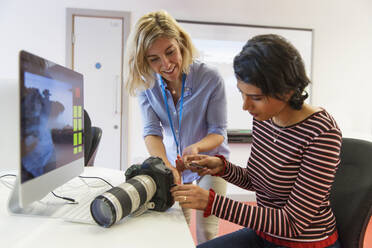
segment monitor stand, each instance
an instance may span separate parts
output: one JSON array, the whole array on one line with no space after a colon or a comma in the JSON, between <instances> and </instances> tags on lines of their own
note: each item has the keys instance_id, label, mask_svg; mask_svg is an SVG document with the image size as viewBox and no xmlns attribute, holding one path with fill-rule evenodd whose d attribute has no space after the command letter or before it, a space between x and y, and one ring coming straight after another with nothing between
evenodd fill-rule
<instances>
[{"instance_id":1,"label":"monitor stand","mask_svg":"<svg viewBox=\"0 0 372 248\"><path fill-rule=\"evenodd\" d=\"M36 216L44 217L61 218L61 209L67 204L64 202L60 202L56 199L50 197L46 197L39 201L34 202L25 207L22 207L19 200L20 189L19 184L19 178L17 175L13 190L9 198L8 205L8 209L10 213L17 215Z\"/></svg>"}]
</instances>

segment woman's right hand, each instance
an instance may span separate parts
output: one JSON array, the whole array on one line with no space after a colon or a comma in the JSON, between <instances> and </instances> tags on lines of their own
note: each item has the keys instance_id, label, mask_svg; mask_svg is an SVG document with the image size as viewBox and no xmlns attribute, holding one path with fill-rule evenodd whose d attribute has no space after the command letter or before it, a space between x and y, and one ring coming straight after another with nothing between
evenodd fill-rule
<instances>
[{"instance_id":1,"label":"woman's right hand","mask_svg":"<svg viewBox=\"0 0 372 248\"><path fill-rule=\"evenodd\" d=\"M167 168L171 169L174 179L174 183L177 184L181 184L181 173L174 167L172 166Z\"/></svg>"},{"instance_id":2,"label":"woman's right hand","mask_svg":"<svg viewBox=\"0 0 372 248\"><path fill-rule=\"evenodd\" d=\"M218 157L205 155L197 154L199 155L187 155L183 157L183 161L187 169L189 169L194 172L199 173L197 174L201 176L208 175L215 175L221 173L224 168L224 161Z\"/></svg>"}]
</instances>

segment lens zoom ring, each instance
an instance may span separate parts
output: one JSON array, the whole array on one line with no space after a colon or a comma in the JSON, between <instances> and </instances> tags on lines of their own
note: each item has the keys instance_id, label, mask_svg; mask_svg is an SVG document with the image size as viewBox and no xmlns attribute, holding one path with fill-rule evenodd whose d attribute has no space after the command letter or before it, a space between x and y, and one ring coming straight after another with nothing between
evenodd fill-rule
<instances>
[{"instance_id":1,"label":"lens zoom ring","mask_svg":"<svg viewBox=\"0 0 372 248\"><path fill-rule=\"evenodd\" d=\"M139 206L142 206L146 201L147 197L147 193L146 189L141 181L137 180L135 179L137 178L133 178L129 180L126 182L130 184L138 191L140 198L140 202Z\"/></svg>"},{"instance_id":2,"label":"lens zoom ring","mask_svg":"<svg viewBox=\"0 0 372 248\"><path fill-rule=\"evenodd\" d=\"M120 203L122 211L123 211L122 216L119 217L119 219L121 219L131 213L132 205L132 201L130 197L126 191L119 187L115 187L111 189L108 192L115 196L115 197Z\"/></svg>"}]
</instances>

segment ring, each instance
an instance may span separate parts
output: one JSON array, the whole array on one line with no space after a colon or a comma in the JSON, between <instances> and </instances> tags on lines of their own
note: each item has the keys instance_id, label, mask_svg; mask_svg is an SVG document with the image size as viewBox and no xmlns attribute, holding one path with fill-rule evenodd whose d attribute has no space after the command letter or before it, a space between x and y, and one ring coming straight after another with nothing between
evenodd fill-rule
<instances>
[{"instance_id":1,"label":"ring","mask_svg":"<svg viewBox=\"0 0 372 248\"><path fill-rule=\"evenodd\" d=\"M184 200L186 203L187 198L188 197L184 196Z\"/></svg>"}]
</instances>

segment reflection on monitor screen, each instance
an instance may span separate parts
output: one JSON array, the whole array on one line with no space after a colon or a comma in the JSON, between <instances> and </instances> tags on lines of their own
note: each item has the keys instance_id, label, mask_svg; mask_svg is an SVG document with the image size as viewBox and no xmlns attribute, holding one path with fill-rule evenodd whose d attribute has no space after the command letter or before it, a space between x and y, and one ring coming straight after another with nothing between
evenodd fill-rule
<instances>
[{"instance_id":1,"label":"reflection on monitor screen","mask_svg":"<svg viewBox=\"0 0 372 248\"><path fill-rule=\"evenodd\" d=\"M21 182L23 183L33 178L37 177L57 168L67 164L81 157L82 153L82 105L78 102L81 98L80 92L80 88L73 88L71 84L55 80L56 79L41 76L27 72L24 73L24 88L22 89L21 120L21 135L22 169ZM73 108L76 107L76 116L73 116ZM73 128L73 120L75 123L75 131ZM74 136L76 136L74 144Z\"/></svg>"},{"instance_id":2,"label":"reflection on monitor screen","mask_svg":"<svg viewBox=\"0 0 372 248\"><path fill-rule=\"evenodd\" d=\"M24 51L20 51L20 58L20 147L20 175L17 179L16 187L13 192L14 196L9 205L12 212L24 212L27 205L40 199L59 186L82 173L84 166L84 158L83 129L84 125L83 114L83 75L47 60Z\"/></svg>"}]
</instances>

